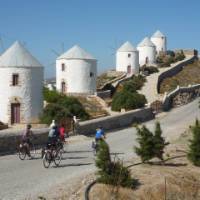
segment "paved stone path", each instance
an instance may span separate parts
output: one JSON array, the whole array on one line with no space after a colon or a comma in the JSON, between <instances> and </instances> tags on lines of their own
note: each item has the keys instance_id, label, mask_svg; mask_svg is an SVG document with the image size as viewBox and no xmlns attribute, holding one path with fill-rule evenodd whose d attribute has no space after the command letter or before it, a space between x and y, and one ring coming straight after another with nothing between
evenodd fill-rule
<instances>
[{"instance_id":1,"label":"paved stone path","mask_svg":"<svg viewBox=\"0 0 200 200\"><path fill-rule=\"evenodd\" d=\"M151 74L151 75L146 77L146 81L147 80L142 88L139 92L140 93L146 96L148 103L151 103L155 101L156 100L161 100L163 99L163 95L157 93L157 83L159 75L164 72L176 66L176 65L193 57L194 56L186 56L186 58L184 60L171 64L171 67L159 68L159 72L157 73Z\"/></svg>"}]
</instances>

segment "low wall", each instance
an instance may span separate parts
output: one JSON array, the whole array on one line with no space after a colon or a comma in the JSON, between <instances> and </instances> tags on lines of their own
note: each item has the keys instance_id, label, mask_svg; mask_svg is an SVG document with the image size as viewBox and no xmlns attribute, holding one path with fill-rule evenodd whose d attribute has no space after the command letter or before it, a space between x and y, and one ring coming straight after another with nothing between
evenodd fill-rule
<instances>
[{"instance_id":1,"label":"low wall","mask_svg":"<svg viewBox=\"0 0 200 200\"><path fill-rule=\"evenodd\" d=\"M79 126L78 131L79 134L88 135L94 135L97 127L101 126L105 129L103 130L109 130L121 128L129 126L135 122L142 122L153 119L154 118L154 114L152 112L151 108L144 108L142 109L138 109L133 111L129 111L124 113L117 114L113 116L109 116L97 119L87 121L83 122L80 122Z\"/></svg>"},{"instance_id":2,"label":"low wall","mask_svg":"<svg viewBox=\"0 0 200 200\"><path fill-rule=\"evenodd\" d=\"M126 78L126 74L124 72L124 74L114 79L107 82L99 88L97 89L102 90L103 90L107 87L106 86L111 84L115 82L124 78L125 76Z\"/></svg>"},{"instance_id":3,"label":"low wall","mask_svg":"<svg viewBox=\"0 0 200 200\"><path fill-rule=\"evenodd\" d=\"M158 78L157 85L157 92L160 93L160 87L163 80L165 79L173 76L180 72L183 68L184 66L192 63L198 58L194 55L194 56L189 57L191 58L186 59L183 61L182 61L175 66L172 67L174 68L168 68L170 69L160 74Z\"/></svg>"},{"instance_id":4,"label":"low wall","mask_svg":"<svg viewBox=\"0 0 200 200\"><path fill-rule=\"evenodd\" d=\"M8 152L15 152L17 149L18 145L20 141L23 130L13 131L15 130L8 129L6 130L4 130L0 131L0 154ZM47 128L43 128L45 129L33 129L34 134L36 137L33 141L35 145L39 145L38 146L45 144L47 141L48 133L49 129Z\"/></svg>"},{"instance_id":5,"label":"low wall","mask_svg":"<svg viewBox=\"0 0 200 200\"><path fill-rule=\"evenodd\" d=\"M197 97L200 96L200 84L196 84L198 85L194 85L186 87L178 87L173 91L168 94L165 94L163 101L163 110L166 111L170 110L173 106L174 107L186 104L190 102Z\"/></svg>"},{"instance_id":6,"label":"low wall","mask_svg":"<svg viewBox=\"0 0 200 200\"><path fill-rule=\"evenodd\" d=\"M98 91L94 94L97 96L103 99L110 98L111 96L111 90L107 90L103 91Z\"/></svg>"},{"instance_id":7,"label":"low wall","mask_svg":"<svg viewBox=\"0 0 200 200\"><path fill-rule=\"evenodd\" d=\"M95 133L96 129L98 126L102 126L105 130L109 130L126 127L130 125L135 122L142 122L153 119L154 118L154 114L152 112L151 108L145 108L141 109L138 109L133 111L129 111L125 113L116 114L115 116L111 116L103 117L98 119L90 120L84 122L80 122L77 130L78 134L88 135L92 135ZM12 152L16 152L19 143L23 130L13 131L15 130L8 129L0 131L0 155L7 152L11 153ZM33 141L36 146L44 145L46 143L49 129L48 128L45 128L41 129L33 129L33 131L36 137L37 138Z\"/></svg>"}]
</instances>

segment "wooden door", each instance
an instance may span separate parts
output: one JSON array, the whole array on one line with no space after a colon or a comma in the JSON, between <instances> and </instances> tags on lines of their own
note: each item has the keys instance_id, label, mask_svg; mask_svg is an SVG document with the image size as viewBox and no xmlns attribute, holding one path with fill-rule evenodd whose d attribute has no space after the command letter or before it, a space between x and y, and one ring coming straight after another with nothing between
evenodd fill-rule
<instances>
[{"instance_id":1,"label":"wooden door","mask_svg":"<svg viewBox=\"0 0 200 200\"><path fill-rule=\"evenodd\" d=\"M129 66L131 65L127 66L127 74L131 74L131 66Z\"/></svg>"},{"instance_id":2,"label":"wooden door","mask_svg":"<svg viewBox=\"0 0 200 200\"><path fill-rule=\"evenodd\" d=\"M64 93L62 94L66 93L66 85L64 81L61 83L61 93Z\"/></svg>"},{"instance_id":3,"label":"wooden door","mask_svg":"<svg viewBox=\"0 0 200 200\"><path fill-rule=\"evenodd\" d=\"M11 124L18 123L20 123L20 104L18 103L14 103L12 104L11 105Z\"/></svg>"}]
</instances>

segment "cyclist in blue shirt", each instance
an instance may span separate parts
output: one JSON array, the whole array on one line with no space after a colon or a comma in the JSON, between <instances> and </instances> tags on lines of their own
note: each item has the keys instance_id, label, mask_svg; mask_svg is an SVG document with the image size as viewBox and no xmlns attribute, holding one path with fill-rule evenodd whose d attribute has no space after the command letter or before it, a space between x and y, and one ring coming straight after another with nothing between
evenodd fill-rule
<instances>
[{"instance_id":1,"label":"cyclist in blue shirt","mask_svg":"<svg viewBox=\"0 0 200 200\"><path fill-rule=\"evenodd\" d=\"M105 138L105 134L103 129L104 128L101 127L97 128L95 136L95 141L98 142L100 140Z\"/></svg>"}]
</instances>

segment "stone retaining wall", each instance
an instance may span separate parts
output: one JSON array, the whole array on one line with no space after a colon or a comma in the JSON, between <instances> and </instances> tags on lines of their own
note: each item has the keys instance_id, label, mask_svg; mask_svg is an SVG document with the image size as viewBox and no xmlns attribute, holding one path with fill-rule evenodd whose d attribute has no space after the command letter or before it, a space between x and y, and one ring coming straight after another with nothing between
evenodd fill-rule
<instances>
[{"instance_id":1,"label":"stone retaining wall","mask_svg":"<svg viewBox=\"0 0 200 200\"><path fill-rule=\"evenodd\" d=\"M175 66L172 67L174 68L168 68L170 69L160 74L158 78L157 85L157 92L160 93L160 87L163 80L165 79L173 76L180 72L183 68L184 66L192 63L197 59L197 56L195 55L193 56L192 56L184 61L183 61L179 63Z\"/></svg>"},{"instance_id":2,"label":"stone retaining wall","mask_svg":"<svg viewBox=\"0 0 200 200\"><path fill-rule=\"evenodd\" d=\"M79 134L88 135L94 135L97 127L101 126L105 129L103 130L109 130L121 128L129 126L135 122L142 122L153 119L154 117L154 115L151 109L152 108L144 108L142 109L138 109L133 111L129 111L124 113L120 113L113 116L109 116L83 122L80 122L79 126L78 131Z\"/></svg>"},{"instance_id":3,"label":"stone retaining wall","mask_svg":"<svg viewBox=\"0 0 200 200\"><path fill-rule=\"evenodd\" d=\"M17 150L20 139L23 132L23 130L18 130L16 131L9 129L1 131L0 132L0 155L3 153L10 152L14 152ZM47 128L43 128L45 129L33 129L34 134L36 137L37 138L33 139L33 143L37 146L37 145L40 146L46 143L47 141L48 133L49 129Z\"/></svg>"},{"instance_id":4,"label":"stone retaining wall","mask_svg":"<svg viewBox=\"0 0 200 200\"><path fill-rule=\"evenodd\" d=\"M107 90L103 91L98 91L94 94L97 96L103 99L110 98L111 96L111 90Z\"/></svg>"},{"instance_id":5,"label":"stone retaining wall","mask_svg":"<svg viewBox=\"0 0 200 200\"><path fill-rule=\"evenodd\" d=\"M141 122L153 119L154 118L154 114L152 112L151 108L145 108L141 109L138 109L133 111L129 111L125 113L120 113L114 116L109 116L91 120L80 122L78 128L77 129L78 134L88 135L92 135L95 134L95 131L98 126L102 126L105 130L109 130L126 127L130 125L135 122ZM16 151L22 134L23 130L13 131L15 130L13 130L9 129L0 131L0 155L7 152L11 153ZM33 129L33 131L36 137L37 138L33 140L33 143L37 146L43 145L46 143L49 129L48 128L44 128L42 129Z\"/></svg>"},{"instance_id":6,"label":"stone retaining wall","mask_svg":"<svg viewBox=\"0 0 200 200\"><path fill-rule=\"evenodd\" d=\"M163 101L163 110L166 111L170 110L173 106L174 107L180 106L186 104L190 102L197 97L199 97L200 95L200 84L196 84L198 85L194 85L186 87L179 87L179 86L173 91L168 94L165 94Z\"/></svg>"}]
</instances>

